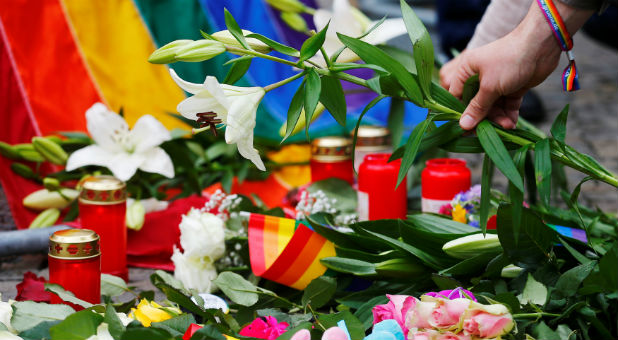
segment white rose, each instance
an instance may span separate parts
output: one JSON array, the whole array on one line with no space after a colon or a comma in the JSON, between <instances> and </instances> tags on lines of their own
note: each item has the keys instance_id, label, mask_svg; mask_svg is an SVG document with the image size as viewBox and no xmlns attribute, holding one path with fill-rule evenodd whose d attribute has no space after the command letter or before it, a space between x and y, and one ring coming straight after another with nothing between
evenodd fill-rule
<instances>
[{"instance_id":1,"label":"white rose","mask_svg":"<svg viewBox=\"0 0 618 340\"><path fill-rule=\"evenodd\" d=\"M184 254L193 257L201 257L208 256L213 263L225 254L225 233L223 220L215 215L210 213L204 213L196 209L192 209L189 213L183 216L179 227L181 232L180 243L184 250Z\"/></svg>"},{"instance_id":2,"label":"white rose","mask_svg":"<svg viewBox=\"0 0 618 340\"><path fill-rule=\"evenodd\" d=\"M175 266L174 276L183 283L184 286L189 289L194 289L201 293L210 293L216 290L216 286L211 282L217 277L217 272L212 259L207 256L191 256L180 252L176 247L171 258Z\"/></svg>"},{"instance_id":3,"label":"white rose","mask_svg":"<svg viewBox=\"0 0 618 340\"><path fill-rule=\"evenodd\" d=\"M24 339L8 331L0 331L0 339L5 340L22 340Z\"/></svg>"},{"instance_id":4,"label":"white rose","mask_svg":"<svg viewBox=\"0 0 618 340\"><path fill-rule=\"evenodd\" d=\"M2 302L1 297L1 293L0 295L0 323L5 325L8 330L9 331L13 332L14 330L11 324L10 319L11 321L13 311L10 303L6 302Z\"/></svg>"},{"instance_id":5,"label":"white rose","mask_svg":"<svg viewBox=\"0 0 618 340\"><path fill-rule=\"evenodd\" d=\"M109 332L108 325L107 323L101 323L97 328L97 333L87 338L86 340L114 340L114 339Z\"/></svg>"}]
</instances>

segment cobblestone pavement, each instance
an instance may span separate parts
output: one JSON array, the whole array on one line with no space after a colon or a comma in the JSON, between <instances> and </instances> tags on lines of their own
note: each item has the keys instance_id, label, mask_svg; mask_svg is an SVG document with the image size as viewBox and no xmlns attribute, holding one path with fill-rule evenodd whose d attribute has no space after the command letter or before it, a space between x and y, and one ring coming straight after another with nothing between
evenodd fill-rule
<instances>
[{"instance_id":1,"label":"cobblestone pavement","mask_svg":"<svg viewBox=\"0 0 618 340\"><path fill-rule=\"evenodd\" d=\"M566 59L562 60L557 70L542 84L536 90L542 100L548 114L546 120L537 126L547 133L554 118L568 102L571 106L567 134L567 142L578 150L593 156L614 173L618 173L618 52L600 45L582 34L576 34L575 39L575 53L581 76L580 82L582 89L574 93L565 94L561 89L560 74L566 63ZM16 293L15 285L20 281L26 271L30 270L39 275L47 276L45 265L45 255L29 255L9 258L0 258L0 291L4 300L15 297ZM618 190L603 183L589 182L582 187L580 198L585 204L598 207L607 211L618 212ZM154 289L148 279L151 270L132 268L130 272L131 284L142 290ZM13 229L14 225L3 193L0 189L0 231ZM468 161L473 173L473 183L480 183L481 167L480 155L457 155L463 157ZM584 176L574 171L567 171L571 188ZM504 188L505 179L497 176L495 184L498 188Z\"/></svg>"}]
</instances>

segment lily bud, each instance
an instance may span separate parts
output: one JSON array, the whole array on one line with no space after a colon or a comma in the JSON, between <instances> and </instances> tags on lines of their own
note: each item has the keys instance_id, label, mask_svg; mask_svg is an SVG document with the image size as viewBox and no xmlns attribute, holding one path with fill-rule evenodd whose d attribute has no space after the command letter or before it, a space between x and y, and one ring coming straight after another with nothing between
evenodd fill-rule
<instances>
[{"instance_id":1,"label":"lily bud","mask_svg":"<svg viewBox=\"0 0 618 340\"><path fill-rule=\"evenodd\" d=\"M305 111L304 106L297 122L291 134L294 135L304 129L306 125ZM324 105L319 101L311 118L310 125L314 121L321 116L325 109ZM286 134L287 123L284 122L281 127L278 134L283 138Z\"/></svg>"},{"instance_id":2,"label":"lily bud","mask_svg":"<svg viewBox=\"0 0 618 340\"><path fill-rule=\"evenodd\" d=\"M155 64L164 64L171 63L176 61L176 53L179 48L189 43L193 42L193 40L183 39L185 40L176 40L165 45L159 48L152 53L148 59L149 62Z\"/></svg>"},{"instance_id":3,"label":"lily bud","mask_svg":"<svg viewBox=\"0 0 618 340\"><path fill-rule=\"evenodd\" d=\"M497 235L493 234L486 234L484 237L482 233L462 237L448 242L442 248L444 252L453 257L461 259L467 259L480 254L498 254L503 250Z\"/></svg>"},{"instance_id":4,"label":"lily bud","mask_svg":"<svg viewBox=\"0 0 618 340\"><path fill-rule=\"evenodd\" d=\"M302 16L297 13L289 12L282 12L281 15L281 19L291 28L297 31L302 32L306 32L308 31L308 27L306 22Z\"/></svg>"},{"instance_id":5,"label":"lily bud","mask_svg":"<svg viewBox=\"0 0 618 340\"><path fill-rule=\"evenodd\" d=\"M42 162L46 159L36 150L35 150L33 145L29 143L25 143L23 144L18 144L13 146L13 150L17 152L20 158L27 161L36 162Z\"/></svg>"},{"instance_id":6,"label":"lily bud","mask_svg":"<svg viewBox=\"0 0 618 340\"><path fill-rule=\"evenodd\" d=\"M46 189L41 189L30 194L23 199L23 205L31 209L38 210L42 210L50 208L55 208L62 209L66 207L74 200L78 197L79 192L76 190L65 188L60 189L61 194L57 191L50 191ZM62 195L66 197L65 199Z\"/></svg>"},{"instance_id":7,"label":"lily bud","mask_svg":"<svg viewBox=\"0 0 618 340\"><path fill-rule=\"evenodd\" d=\"M35 150L41 154L45 159L54 164L61 165L65 165L68 158L67 153L63 150L61 146L49 139L44 137L32 137L32 144Z\"/></svg>"},{"instance_id":8,"label":"lily bud","mask_svg":"<svg viewBox=\"0 0 618 340\"><path fill-rule=\"evenodd\" d=\"M18 163L12 163L10 167L13 172L22 177L28 179L35 179L38 177L37 176L30 167L24 164Z\"/></svg>"},{"instance_id":9,"label":"lily bud","mask_svg":"<svg viewBox=\"0 0 618 340\"><path fill-rule=\"evenodd\" d=\"M141 230L144 224L145 216L145 208L143 204L139 200L135 200L127 209L126 214L126 226L130 229L137 231Z\"/></svg>"},{"instance_id":10,"label":"lily bud","mask_svg":"<svg viewBox=\"0 0 618 340\"><path fill-rule=\"evenodd\" d=\"M207 60L212 58L226 51L224 44L218 41L206 39L202 39L185 44L176 51L176 61L194 62L198 62Z\"/></svg>"},{"instance_id":11,"label":"lily bud","mask_svg":"<svg viewBox=\"0 0 618 340\"><path fill-rule=\"evenodd\" d=\"M60 189L61 188L60 183L57 178L47 177L43 179L43 184L46 189L50 191L55 191Z\"/></svg>"},{"instance_id":12,"label":"lily bud","mask_svg":"<svg viewBox=\"0 0 618 340\"><path fill-rule=\"evenodd\" d=\"M501 270L501 277L506 278L514 278L516 277L522 272L523 268L511 264L506 266Z\"/></svg>"},{"instance_id":13,"label":"lily bud","mask_svg":"<svg viewBox=\"0 0 618 340\"><path fill-rule=\"evenodd\" d=\"M269 5L283 12L291 12L296 13L305 12L307 9L304 4L297 0L265 0Z\"/></svg>"},{"instance_id":14,"label":"lily bud","mask_svg":"<svg viewBox=\"0 0 618 340\"><path fill-rule=\"evenodd\" d=\"M29 229L42 228L48 227L53 225L58 219L60 215L60 210L56 208L49 208L40 213L31 223L29 226Z\"/></svg>"},{"instance_id":15,"label":"lily bud","mask_svg":"<svg viewBox=\"0 0 618 340\"><path fill-rule=\"evenodd\" d=\"M19 155L17 151L10 145L4 142L0 142L0 154L5 157L11 159L18 159Z\"/></svg>"},{"instance_id":16,"label":"lily bud","mask_svg":"<svg viewBox=\"0 0 618 340\"><path fill-rule=\"evenodd\" d=\"M378 263L375 265L375 269L378 275L389 277L408 278L415 275L418 275L426 271L425 267L415 261L411 261L407 259L395 258Z\"/></svg>"},{"instance_id":17,"label":"lily bud","mask_svg":"<svg viewBox=\"0 0 618 340\"><path fill-rule=\"evenodd\" d=\"M226 45L241 48L243 47L240 44L232 34L228 30L224 30L212 34L211 36L220 42ZM261 53L268 53L272 50L270 47L261 41L255 38L245 38L248 45L254 50ZM243 36L246 36L253 33L253 32L246 30L242 30Z\"/></svg>"}]
</instances>

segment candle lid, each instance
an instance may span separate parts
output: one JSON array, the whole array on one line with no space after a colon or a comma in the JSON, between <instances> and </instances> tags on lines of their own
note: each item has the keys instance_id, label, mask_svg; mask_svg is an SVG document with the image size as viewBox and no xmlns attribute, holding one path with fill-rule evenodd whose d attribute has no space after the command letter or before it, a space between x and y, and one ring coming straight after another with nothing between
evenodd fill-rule
<instances>
[{"instance_id":1,"label":"candle lid","mask_svg":"<svg viewBox=\"0 0 618 340\"><path fill-rule=\"evenodd\" d=\"M364 125L359 127L357 135L356 147L391 147L391 140L390 131L385 127L368 125ZM352 137L355 132L352 131Z\"/></svg>"},{"instance_id":2,"label":"candle lid","mask_svg":"<svg viewBox=\"0 0 618 340\"><path fill-rule=\"evenodd\" d=\"M66 229L54 232L49 239L49 256L57 258L76 259L84 259L94 257L100 255L99 236L94 231L87 229Z\"/></svg>"},{"instance_id":3,"label":"candle lid","mask_svg":"<svg viewBox=\"0 0 618 340\"><path fill-rule=\"evenodd\" d=\"M82 186L79 198L81 202L100 204L113 204L126 201L126 184L122 181L112 176L100 175L102 176L92 176L88 177L82 181L81 186Z\"/></svg>"},{"instance_id":4,"label":"candle lid","mask_svg":"<svg viewBox=\"0 0 618 340\"><path fill-rule=\"evenodd\" d=\"M352 142L349 138L332 136L315 139L312 143L311 147L312 159L323 162L336 162L351 159Z\"/></svg>"}]
</instances>

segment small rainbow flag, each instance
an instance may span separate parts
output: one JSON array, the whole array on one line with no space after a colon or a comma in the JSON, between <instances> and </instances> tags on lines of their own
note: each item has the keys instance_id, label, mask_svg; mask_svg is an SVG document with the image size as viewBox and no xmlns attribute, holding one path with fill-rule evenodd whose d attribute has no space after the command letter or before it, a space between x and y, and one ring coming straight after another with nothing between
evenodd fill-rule
<instances>
[{"instance_id":1,"label":"small rainbow flag","mask_svg":"<svg viewBox=\"0 0 618 340\"><path fill-rule=\"evenodd\" d=\"M321 258L336 256L334 244L296 220L252 213L249 217L249 228L248 232L250 259L252 270L255 275L301 290L305 288L314 279L324 274L328 269L319 262Z\"/></svg>"}]
</instances>

